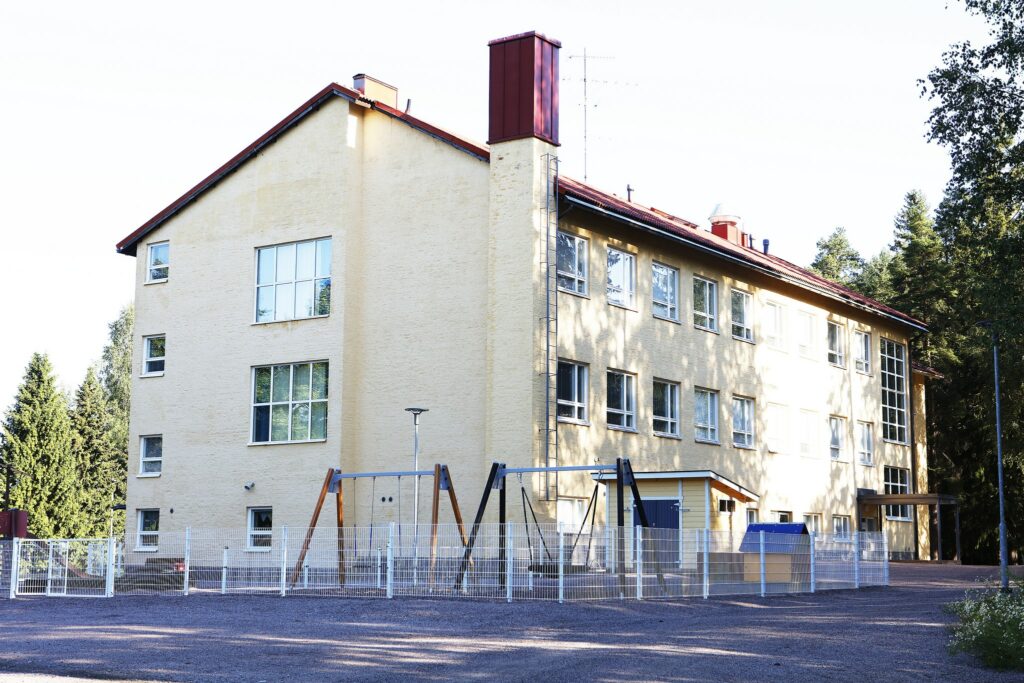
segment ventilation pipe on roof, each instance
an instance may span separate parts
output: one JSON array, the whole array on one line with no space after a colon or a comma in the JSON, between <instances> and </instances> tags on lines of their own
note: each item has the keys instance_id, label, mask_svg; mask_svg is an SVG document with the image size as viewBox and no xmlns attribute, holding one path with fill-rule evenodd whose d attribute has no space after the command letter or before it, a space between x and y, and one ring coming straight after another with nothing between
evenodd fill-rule
<instances>
[{"instance_id":1,"label":"ventilation pipe on roof","mask_svg":"<svg viewBox=\"0 0 1024 683\"><path fill-rule=\"evenodd\" d=\"M762 242L763 251L764 255L768 255L769 253L769 240L767 239L763 239Z\"/></svg>"}]
</instances>

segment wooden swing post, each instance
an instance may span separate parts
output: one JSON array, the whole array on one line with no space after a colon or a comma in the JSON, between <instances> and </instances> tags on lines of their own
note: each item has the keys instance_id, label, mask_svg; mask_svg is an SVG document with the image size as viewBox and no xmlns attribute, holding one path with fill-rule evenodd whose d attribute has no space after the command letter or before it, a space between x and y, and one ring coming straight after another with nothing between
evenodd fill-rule
<instances>
[{"instance_id":1,"label":"wooden swing post","mask_svg":"<svg viewBox=\"0 0 1024 683\"><path fill-rule=\"evenodd\" d=\"M290 581L290 586L293 587L296 583L301 572L305 558L309 548L316 525L335 473L335 468L329 468L328 470L309 525L294 569ZM340 502L340 486L339 489L338 499L339 503L339 526L341 521Z\"/></svg>"}]
</instances>

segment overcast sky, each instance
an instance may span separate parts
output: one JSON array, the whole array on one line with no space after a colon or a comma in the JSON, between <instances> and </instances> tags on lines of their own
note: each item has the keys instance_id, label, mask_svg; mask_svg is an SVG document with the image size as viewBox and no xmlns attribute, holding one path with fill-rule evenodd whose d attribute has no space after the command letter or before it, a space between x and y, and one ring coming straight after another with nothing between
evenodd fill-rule
<instances>
[{"instance_id":1,"label":"overcast sky","mask_svg":"<svg viewBox=\"0 0 1024 683\"><path fill-rule=\"evenodd\" d=\"M400 104L412 98L412 114L473 139L487 140L487 40L534 29L562 41L562 173L583 179L582 51L599 58L589 60L589 182L622 195L628 182L637 189L633 199L703 224L717 201L728 201L757 239L770 238L773 252L803 265L813 258L815 239L843 224L862 253L876 253L889 243L893 217L908 189L919 188L937 202L948 175L947 155L924 138L928 106L917 86L952 41L984 38L984 27L952 0L833 2L622 2L332 2L92 2L0 2L0 129L5 133L0 163L0 288L6 313L0 326L0 409L12 399L32 351L50 353L64 389L72 390L100 355L109 322L133 296L133 258L115 254L117 242L331 81L349 85L353 74L364 71L398 87Z\"/></svg>"}]
</instances>

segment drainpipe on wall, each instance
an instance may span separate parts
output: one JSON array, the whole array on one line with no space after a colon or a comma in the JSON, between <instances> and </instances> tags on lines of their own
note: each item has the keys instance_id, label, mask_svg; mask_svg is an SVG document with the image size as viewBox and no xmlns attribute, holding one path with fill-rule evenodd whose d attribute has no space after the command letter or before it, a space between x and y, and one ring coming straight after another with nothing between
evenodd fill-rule
<instances>
[{"instance_id":1,"label":"drainpipe on wall","mask_svg":"<svg viewBox=\"0 0 1024 683\"><path fill-rule=\"evenodd\" d=\"M907 349L907 357L905 385L908 389L908 428L911 456L911 494L917 494L917 470L916 449L917 445L915 429L916 413L914 399L915 388L913 382L912 359L910 341L908 338ZM920 548L918 507L913 505L914 560L920 560ZM931 525L929 519L928 532L930 541L930 533ZM936 559L941 560L941 556Z\"/></svg>"}]
</instances>

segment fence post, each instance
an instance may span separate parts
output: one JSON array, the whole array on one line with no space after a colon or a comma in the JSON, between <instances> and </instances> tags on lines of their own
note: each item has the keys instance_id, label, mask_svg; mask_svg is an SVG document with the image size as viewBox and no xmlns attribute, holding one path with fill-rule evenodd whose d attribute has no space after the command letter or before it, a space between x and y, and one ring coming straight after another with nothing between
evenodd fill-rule
<instances>
[{"instance_id":1,"label":"fence post","mask_svg":"<svg viewBox=\"0 0 1024 683\"><path fill-rule=\"evenodd\" d=\"M636 600L642 600L643 596L643 560L642 556L643 526L634 526L636 543L635 548L636 587Z\"/></svg>"},{"instance_id":2,"label":"fence post","mask_svg":"<svg viewBox=\"0 0 1024 683\"><path fill-rule=\"evenodd\" d=\"M20 546L21 538L15 537L12 542L11 551L12 552L10 577L9 596L12 600L16 598L18 581L20 554Z\"/></svg>"},{"instance_id":3,"label":"fence post","mask_svg":"<svg viewBox=\"0 0 1024 683\"><path fill-rule=\"evenodd\" d=\"M228 560L228 548L226 545L223 550L222 568L221 585L221 593L222 595L226 594L227 584Z\"/></svg>"},{"instance_id":4,"label":"fence post","mask_svg":"<svg viewBox=\"0 0 1024 683\"><path fill-rule=\"evenodd\" d=\"M382 552L380 547L378 546L376 550L375 588L379 590L382 586Z\"/></svg>"},{"instance_id":5,"label":"fence post","mask_svg":"<svg viewBox=\"0 0 1024 683\"><path fill-rule=\"evenodd\" d=\"M105 582L105 597L113 597L115 587L114 583L115 577L115 563L116 543L114 537L108 538L107 557L107 564Z\"/></svg>"},{"instance_id":6,"label":"fence post","mask_svg":"<svg viewBox=\"0 0 1024 683\"><path fill-rule=\"evenodd\" d=\"M706 527L703 531L703 596L706 600L709 596L710 590L710 576L709 565L710 555L709 551L710 541L710 530Z\"/></svg>"},{"instance_id":7,"label":"fence post","mask_svg":"<svg viewBox=\"0 0 1024 683\"><path fill-rule=\"evenodd\" d=\"M762 598L766 596L766 578L765 545L765 531L759 531L759 548L760 570L760 594Z\"/></svg>"},{"instance_id":8,"label":"fence post","mask_svg":"<svg viewBox=\"0 0 1024 683\"><path fill-rule=\"evenodd\" d=\"M286 596L287 588L287 552L288 528L286 525L282 530L281 548L280 555L280 594L282 597Z\"/></svg>"},{"instance_id":9,"label":"fence post","mask_svg":"<svg viewBox=\"0 0 1024 683\"><path fill-rule=\"evenodd\" d=\"M303 565L303 589L308 589L309 571L309 563L308 558L304 558Z\"/></svg>"},{"instance_id":10,"label":"fence post","mask_svg":"<svg viewBox=\"0 0 1024 683\"><path fill-rule=\"evenodd\" d=\"M389 599L393 598L394 570L394 544L395 522L390 522L388 530L387 553L386 582L386 597Z\"/></svg>"},{"instance_id":11,"label":"fence post","mask_svg":"<svg viewBox=\"0 0 1024 683\"><path fill-rule=\"evenodd\" d=\"M190 567L191 545L191 527L186 527L184 541L184 555L183 578L183 596L189 596L190 580Z\"/></svg>"},{"instance_id":12,"label":"fence post","mask_svg":"<svg viewBox=\"0 0 1024 683\"><path fill-rule=\"evenodd\" d=\"M506 534L506 594L507 602L511 603L513 596L513 577L514 557L513 528L509 525Z\"/></svg>"},{"instance_id":13,"label":"fence post","mask_svg":"<svg viewBox=\"0 0 1024 683\"><path fill-rule=\"evenodd\" d=\"M558 526L558 537L559 551L558 556L559 560L558 573L558 600L559 604L564 604L564 540L561 522Z\"/></svg>"},{"instance_id":14,"label":"fence post","mask_svg":"<svg viewBox=\"0 0 1024 683\"><path fill-rule=\"evenodd\" d=\"M855 531L853 534L854 556L854 587L858 589L860 588L860 540L859 533Z\"/></svg>"},{"instance_id":15,"label":"fence post","mask_svg":"<svg viewBox=\"0 0 1024 683\"><path fill-rule=\"evenodd\" d=\"M816 593L816 572L815 555L816 535L814 531L810 531L810 536L809 558L810 566L810 593Z\"/></svg>"},{"instance_id":16,"label":"fence post","mask_svg":"<svg viewBox=\"0 0 1024 683\"><path fill-rule=\"evenodd\" d=\"M882 552L883 574L882 586L889 586L889 561L888 542L886 533L884 531L881 533L882 543Z\"/></svg>"}]
</instances>

